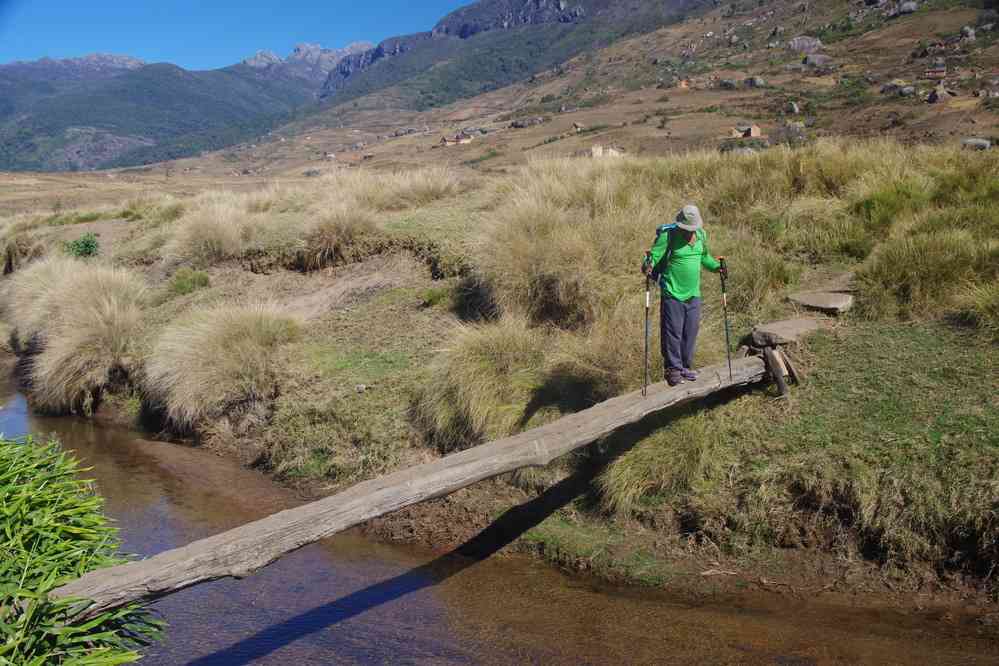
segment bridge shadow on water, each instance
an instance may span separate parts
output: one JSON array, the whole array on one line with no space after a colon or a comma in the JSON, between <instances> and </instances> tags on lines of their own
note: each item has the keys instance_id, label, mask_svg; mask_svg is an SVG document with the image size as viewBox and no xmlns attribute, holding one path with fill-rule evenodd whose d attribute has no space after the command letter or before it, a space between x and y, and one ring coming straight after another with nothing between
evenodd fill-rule
<instances>
[{"instance_id":1,"label":"bridge shadow on water","mask_svg":"<svg viewBox=\"0 0 999 666\"><path fill-rule=\"evenodd\" d=\"M227 666L250 663L299 640L362 614L383 604L395 601L412 593L434 586L492 556L563 507L578 499L592 497L595 480L609 464L628 451L649 433L666 425L679 414L652 415L640 423L629 426L586 450L575 473L550 488L544 493L522 505L512 508L476 536L452 551L428 563L271 626L228 647L189 662L196 666ZM735 394L726 392L703 402L723 402Z\"/></svg>"},{"instance_id":2,"label":"bridge shadow on water","mask_svg":"<svg viewBox=\"0 0 999 666\"><path fill-rule=\"evenodd\" d=\"M561 508L589 492L592 482L603 469L603 465L592 465L560 482L538 497L520 506L511 509L480 533L454 550L428 563L271 626L224 649L189 662L198 666L214 666L248 664L296 641L350 619L376 607L438 584L496 553Z\"/></svg>"}]
</instances>

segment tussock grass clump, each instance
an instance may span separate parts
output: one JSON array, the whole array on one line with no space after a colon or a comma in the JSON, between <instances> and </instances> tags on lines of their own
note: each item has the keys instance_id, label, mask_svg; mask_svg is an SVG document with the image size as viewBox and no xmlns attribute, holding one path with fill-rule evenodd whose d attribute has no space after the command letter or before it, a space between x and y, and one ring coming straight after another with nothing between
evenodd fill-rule
<instances>
[{"instance_id":1,"label":"tussock grass clump","mask_svg":"<svg viewBox=\"0 0 999 666\"><path fill-rule=\"evenodd\" d=\"M531 418L526 407L542 381L545 340L544 332L532 328L521 318L507 317L492 325L461 325L447 349L442 351L431 370L431 379L415 404L416 419L436 447L443 451L460 449L487 439L503 436L515 431Z\"/></svg>"},{"instance_id":2,"label":"tussock grass clump","mask_svg":"<svg viewBox=\"0 0 999 666\"><path fill-rule=\"evenodd\" d=\"M886 316L895 315L905 317L939 315L947 311L955 302L959 294L969 285L994 280L999 274L999 243L978 241L968 232L954 231L903 237L891 240L882 245L858 274L864 310L869 316Z\"/></svg>"},{"instance_id":3,"label":"tussock grass clump","mask_svg":"<svg viewBox=\"0 0 999 666\"><path fill-rule=\"evenodd\" d=\"M16 275L11 286L10 305L17 321L15 336L18 348L22 353L37 354L32 360L30 373L31 395L36 407L49 412L90 412L100 400L103 392L109 386L124 382L135 368L135 353L147 291L144 281L130 271L58 257L36 263Z\"/></svg>"},{"instance_id":4,"label":"tussock grass clump","mask_svg":"<svg viewBox=\"0 0 999 666\"><path fill-rule=\"evenodd\" d=\"M240 257L243 253L248 233L247 215L239 204L239 197L230 193L217 192L201 196L192 206L192 211L180 221L173 238L165 249L165 255L187 260L203 265L208 265L228 259Z\"/></svg>"},{"instance_id":5,"label":"tussock grass clump","mask_svg":"<svg viewBox=\"0 0 999 666\"><path fill-rule=\"evenodd\" d=\"M428 168L426 169L381 173L363 170L338 171L322 179L322 186L333 191L340 200L351 200L374 211L400 210L411 207L426 205L438 200L457 194L459 190L459 181L452 171L446 168Z\"/></svg>"},{"instance_id":6,"label":"tussock grass clump","mask_svg":"<svg viewBox=\"0 0 999 666\"><path fill-rule=\"evenodd\" d=\"M663 502L686 501L690 495L695 494L720 476L722 469L734 459L730 447L725 447L721 434L714 430L716 422L703 414L682 417L672 424L656 431L612 464L598 479L602 504L609 511L627 514L637 511L643 502L652 496Z\"/></svg>"},{"instance_id":7,"label":"tussock grass clump","mask_svg":"<svg viewBox=\"0 0 999 666\"><path fill-rule=\"evenodd\" d=\"M134 605L84 621L71 619L71 601L47 601L47 593L85 573L125 562L116 552L119 544L116 531L102 514L102 501L78 475L78 465L54 444L29 440L23 441L0 440L0 493L5 509L0 515L0 643L3 647L2 662L9 664L120 664L137 662L141 657L136 649L159 637L160 625L138 606Z\"/></svg>"},{"instance_id":8,"label":"tussock grass clump","mask_svg":"<svg viewBox=\"0 0 999 666\"><path fill-rule=\"evenodd\" d=\"M146 365L145 389L150 397L162 404L168 418L179 430L188 430L209 420L228 415L234 417L250 411L274 397L277 381L276 351L298 335L298 323L272 305L259 304L246 306L222 306L199 311L166 327L154 343Z\"/></svg>"},{"instance_id":9,"label":"tussock grass clump","mask_svg":"<svg viewBox=\"0 0 999 666\"><path fill-rule=\"evenodd\" d=\"M955 313L958 319L975 326L991 335L994 340L999 341L999 281L993 281L987 284L970 286L958 295L955 305Z\"/></svg>"},{"instance_id":10,"label":"tussock grass clump","mask_svg":"<svg viewBox=\"0 0 999 666\"><path fill-rule=\"evenodd\" d=\"M35 262L12 278L8 294L8 312L12 319L16 319L15 335L17 346L26 351L39 348L42 342L41 338L46 331L50 322L54 321L60 306L60 298L77 272L84 269L84 263L66 257L54 256Z\"/></svg>"},{"instance_id":11,"label":"tussock grass clump","mask_svg":"<svg viewBox=\"0 0 999 666\"><path fill-rule=\"evenodd\" d=\"M349 263L365 258L371 254L377 233L377 228L373 215L364 209L352 208L346 205L339 205L326 212L305 231L301 265L304 270L318 270L326 267Z\"/></svg>"},{"instance_id":12,"label":"tussock grass clump","mask_svg":"<svg viewBox=\"0 0 999 666\"><path fill-rule=\"evenodd\" d=\"M100 400L102 391L110 385L124 382L135 369L135 353L142 322L142 311L147 291L144 282L134 274L120 269L105 267L94 267L75 275L72 281L60 290L56 320L51 322L44 347L33 363L31 374L32 396L38 406L48 411L60 412L64 411L87 412Z\"/></svg>"},{"instance_id":13,"label":"tussock grass clump","mask_svg":"<svg viewBox=\"0 0 999 666\"><path fill-rule=\"evenodd\" d=\"M115 214L128 221L142 221L149 227L156 227L174 222L182 217L185 211L185 204L169 194L147 195L131 199Z\"/></svg>"}]
</instances>

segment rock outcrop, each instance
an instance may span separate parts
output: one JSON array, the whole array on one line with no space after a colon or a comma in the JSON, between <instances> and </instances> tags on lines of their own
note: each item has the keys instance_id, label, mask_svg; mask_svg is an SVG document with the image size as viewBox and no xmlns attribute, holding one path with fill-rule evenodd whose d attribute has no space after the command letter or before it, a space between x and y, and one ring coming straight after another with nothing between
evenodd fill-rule
<instances>
[{"instance_id":1,"label":"rock outcrop","mask_svg":"<svg viewBox=\"0 0 999 666\"><path fill-rule=\"evenodd\" d=\"M335 67L329 74L322 88L321 97L327 97L331 96L344 87L349 79L358 73L365 70L380 61L398 56L411 50L419 44L434 38L433 33L425 32L410 35L390 38L382 42L375 47L350 55L340 60Z\"/></svg>"},{"instance_id":2,"label":"rock outcrop","mask_svg":"<svg viewBox=\"0 0 999 666\"><path fill-rule=\"evenodd\" d=\"M457 10L444 18L434 27L432 33L437 36L445 35L465 39L481 32L500 29L508 29L520 26L553 23L571 23L584 18L587 14L585 7L578 2L570 2L566 0L487 0Z\"/></svg>"},{"instance_id":3,"label":"rock outcrop","mask_svg":"<svg viewBox=\"0 0 999 666\"><path fill-rule=\"evenodd\" d=\"M324 84L330 74L344 58L370 50L374 45L367 42L355 42L343 48L337 49L325 48L318 44L303 43L296 45L293 52L285 59L270 51L260 51L250 58L244 60L242 64L265 73L270 72L279 76L289 76L307 81L318 88Z\"/></svg>"},{"instance_id":4,"label":"rock outcrop","mask_svg":"<svg viewBox=\"0 0 999 666\"><path fill-rule=\"evenodd\" d=\"M411 50L427 40L440 39L467 39L480 33L498 30L507 30L523 26L559 23L575 23L585 19L595 12L617 12L623 10L607 0L483 0L455 11L440 20L432 31L387 39L375 47L343 58L329 74L320 96L326 98L333 96L346 85L349 79L378 62L396 57Z\"/></svg>"}]
</instances>

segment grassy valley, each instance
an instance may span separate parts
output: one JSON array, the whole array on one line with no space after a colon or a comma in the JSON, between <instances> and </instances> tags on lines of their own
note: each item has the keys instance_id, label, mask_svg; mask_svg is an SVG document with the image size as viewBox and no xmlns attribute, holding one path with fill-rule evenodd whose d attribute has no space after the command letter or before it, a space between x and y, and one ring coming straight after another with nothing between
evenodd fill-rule
<instances>
[{"instance_id":1,"label":"grassy valley","mask_svg":"<svg viewBox=\"0 0 999 666\"><path fill-rule=\"evenodd\" d=\"M606 579L702 595L757 590L853 604L863 592L913 608L948 600L985 608L972 632L993 640L999 534L999 152L991 145L999 135L999 36L983 3L924 2L912 13L835 1L816 7L782 2L720 4L638 27L622 3L584 2L588 19L567 23L532 14L515 26L494 30L496 2L441 21L437 34L359 69L320 107L311 107L295 83L249 65L199 74L159 64L119 73L88 89L57 87L93 110L114 109L121 126L86 125L120 136L155 137L107 160L120 168L82 174L0 173L0 311L8 355L33 410L137 427L155 437L218 451L312 498L547 423L642 386L645 295L639 264L658 227L689 201L701 206L712 254L727 256L733 350L757 324L801 316L815 318L819 330L787 351L806 379L784 399L773 386L730 391L628 427L543 469L522 470L371 522L364 529L378 539L424 543L439 551L462 545L490 525L513 526L507 548ZM704 274L705 309L696 360L699 367L725 362L726 347L720 283ZM73 105L40 113L12 159L50 161ZM853 296L853 308L836 316L809 311L788 296L825 289ZM44 446L29 464L69 474ZM813 55L791 45L796 36L823 40ZM192 95L211 112L190 115L183 104ZM128 94L147 90L148 113ZM101 545L92 562L109 563L112 554ZM14 448L0 446L0 456L23 462ZM104 533L93 504L84 517ZM133 169L124 163L180 158ZM653 378L662 377L661 360L653 353ZM133 644L114 644L129 659Z\"/></svg>"},{"instance_id":2,"label":"grassy valley","mask_svg":"<svg viewBox=\"0 0 999 666\"><path fill-rule=\"evenodd\" d=\"M641 379L641 295L633 266L658 222L683 201L698 200L709 217L712 249L731 258L734 330L794 314L788 291L817 285L838 271L855 270L860 308L797 353L813 377L791 404L777 405L767 390L731 397L628 430L547 470L529 472L459 495L480 524L514 496L526 499L580 474L595 479L584 494L529 533L522 544L566 565L596 567L607 575L665 581L701 565L705 547L739 568L763 566L787 548L840 553L894 573L896 584L913 584L913 574L984 576L994 557L995 395L996 262L994 155L876 143L824 142L741 157L699 152L669 159L543 161L499 180L435 169L394 174L350 171L304 185L131 201L97 215L75 215L11 218L4 227L14 272L4 289L15 349L29 360L32 404L50 413L112 410L170 434L233 453L291 483L326 492L425 459L537 425L638 386ZM699 365L725 358L716 284L709 281ZM86 227L97 231L98 256L83 260L65 256L64 245Z\"/></svg>"}]
</instances>

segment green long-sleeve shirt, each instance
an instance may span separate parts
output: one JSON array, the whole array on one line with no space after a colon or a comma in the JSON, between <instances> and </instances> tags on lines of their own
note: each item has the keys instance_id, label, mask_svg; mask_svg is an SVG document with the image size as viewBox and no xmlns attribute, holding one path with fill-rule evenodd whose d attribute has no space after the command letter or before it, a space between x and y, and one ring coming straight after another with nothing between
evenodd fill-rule
<instances>
[{"instance_id":1,"label":"green long-sleeve shirt","mask_svg":"<svg viewBox=\"0 0 999 666\"><path fill-rule=\"evenodd\" d=\"M708 249L706 233L703 229L696 232L696 240L692 246L688 241L688 233L671 224L658 227L656 239L651 249L651 264L660 276L660 285L665 295L669 295L678 300L683 301L701 297L701 266L713 272L719 272L720 264L710 253Z\"/></svg>"}]
</instances>

